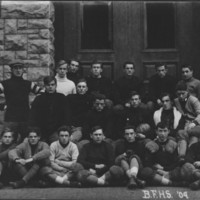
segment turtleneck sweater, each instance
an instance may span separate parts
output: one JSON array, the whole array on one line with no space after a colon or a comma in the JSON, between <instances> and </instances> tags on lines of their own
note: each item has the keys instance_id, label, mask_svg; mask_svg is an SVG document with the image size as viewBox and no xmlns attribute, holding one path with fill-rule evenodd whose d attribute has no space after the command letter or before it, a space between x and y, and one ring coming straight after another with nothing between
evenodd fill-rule
<instances>
[{"instance_id":1,"label":"turtleneck sweater","mask_svg":"<svg viewBox=\"0 0 200 200\"><path fill-rule=\"evenodd\" d=\"M66 77L62 78L61 79L58 75L58 73L55 77L57 81L57 86L56 90L57 92L65 95L66 96L70 94L76 94L76 88L74 82L70 80Z\"/></svg>"}]
</instances>

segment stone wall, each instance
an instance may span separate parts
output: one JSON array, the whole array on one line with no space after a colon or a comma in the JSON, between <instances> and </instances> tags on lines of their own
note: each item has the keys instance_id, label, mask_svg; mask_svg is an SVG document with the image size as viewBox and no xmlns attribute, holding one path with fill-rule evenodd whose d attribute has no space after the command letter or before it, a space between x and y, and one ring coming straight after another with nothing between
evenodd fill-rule
<instances>
[{"instance_id":1,"label":"stone wall","mask_svg":"<svg viewBox=\"0 0 200 200\"><path fill-rule=\"evenodd\" d=\"M21 59L25 62L27 67L25 70L24 77L32 81L40 82L44 76L50 74L52 69L54 68L54 47L53 43L54 39L54 29L53 25L54 17L54 8L52 2L46 1L1 1L0 22L0 81L6 79L10 77L10 69L8 65L9 62L14 59Z\"/></svg>"}]
</instances>

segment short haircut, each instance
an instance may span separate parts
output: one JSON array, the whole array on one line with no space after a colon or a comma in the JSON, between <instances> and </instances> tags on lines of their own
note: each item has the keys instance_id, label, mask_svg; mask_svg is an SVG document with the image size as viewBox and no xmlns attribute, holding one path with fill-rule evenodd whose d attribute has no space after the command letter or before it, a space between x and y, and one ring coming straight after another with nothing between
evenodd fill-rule
<instances>
[{"instance_id":1,"label":"short haircut","mask_svg":"<svg viewBox=\"0 0 200 200\"><path fill-rule=\"evenodd\" d=\"M138 95L141 100L141 97L139 93L135 91L131 91L129 96L131 100L132 96Z\"/></svg>"},{"instance_id":2,"label":"short haircut","mask_svg":"<svg viewBox=\"0 0 200 200\"><path fill-rule=\"evenodd\" d=\"M43 81L44 85L48 85L50 82L55 81L55 82L57 85L57 81L55 77L53 76L48 76L44 77Z\"/></svg>"},{"instance_id":3,"label":"short haircut","mask_svg":"<svg viewBox=\"0 0 200 200\"><path fill-rule=\"evenodd\" d=\"M14 142L18 141L17 140L18 135L14 129L9 127L5 127L1 133L1 137L3 137L5 133L10 132L12 133L12 137L14 138Z\"/></svg>"},{"instance_id":4,"label":"short haircut","mask_svg":"<svg viewBox=\"0 0 200 200\"><path fill-rule=\"evenodd\" d=\"M124 128L124 131L128 129L133 129L135 132L135 126L127 124Z\"/></svg>"},{"instance_id":5,"label":"short haircut","mask_svg":"<svg viewBox=\"0 0 200 200\"><path fill-rule=\"evenodd\" d=\"M125 63L124 61L123 68L127 67L125 66L129 64L133 65L134 70L135 68L135 63L132 61L126 61Z\"/></svg>"},{"instance_id":6,"label":"short haircut","mask_svg":"<svg viewBox=\"0 0 200 200\"><path fill-rule=\"evenodd\" d=\"M181 71L183 68L187 68L191 70L189 71L194 71L193 67L190 65L184 64L186 65L182 65L181 67Z\"/></svg>"},{"instance_id":7,"label":"short haircut","mask_svg":"<svg viewBox=\"0 0 200 200\"><path fill-rule=\"evenodd\" d=\"M99 60L94 60L91 65L91 69L92 68L94 64L100 64L101 69L103 69L103 65L102 62L98 61Z\"/></svg>"},{"instance_id":8,"label":"short haircut","mask_svg":"<svg viewBox=\"0 0 200 200\"><path fill-rule=\"evenodd\" d=\"M99 125L97 125L93 127L92 126L91 133L93 133L97 130L100 130L100 128L103 132L103 128Z\"/></svg>"},{"instance_id":9,"label":"short haircut","mask_svg":"<svg viewBox=\"0 0 200 200\"><path fill-rule=\"evenodd\" d=\"M77 85L82 82L85 82L87 85L87 82L85 78L80 78L77 82L77 84L75 85Z\"/></svg>"},{"instance_id":10,"label":"short haircut","mask_svg":"<svg viewBox=\"0 0 200 200\"><path fill-rule=\"evenodd\" d=\"M37 134L37 136L41 137L41 131L39 127L31 126L32 127L28 127L27 131L27 135L28 137L30 133L33 132Z\"/></svg>"},{"instance_id":11,"label":"short haircut","mask_svg":"<svg viewBox=\"0 0 200 200\"><path fill-rule=\"evenodd\" d=\"M93 96L93 102L97 100L105 100L106 98L107 97L103 94L99 93L94 93L92 94Z\"/></svg>"},{"instance_id":12,"label":"short haircut","mask_svg":"<svg viewBox=\"0 0 200 200\"><path fill-rule=\"evenodd\" d=\"M162 121L160 122L156 125L156 129L160 128L163 129L165 128L170 129L169 126L169 124L165 122Z\"/></svg>"},{"instance_id":13,"label":"short haircut","mask_svg":"<svg viewBox=\"0 0 200 200\"><path fill-rule=\"evenodd\" d=\"M68 60L68 64L71 64L72 61L78 62L79 66L80 64L80 62L76 59L73 58Z\"/></svg>"},{"instance_id":14,"label":"short haircut","mask_svg":"<svg viewBox=\"0 0 200 200\"><path fill-rule=\"evenodd\" d=\"M171 102L172 100L173 102L173 98L171 94L166 92L163 92L160 96L161 101L163 97L168 96Z\"/></svg>"},{"instance_id":15,"label":"short haircut","mask_svg":"<svg viewBox=\"0 0 200 200\"><path fill-rule=\"evenodd\" d=\"M187 84L183 81L179 81L181 82L177 83L176 87L176 91L180 90L183 91L187 91Z\"/></svg>"},{"instance_id":16,"label":"short haircut","mask_svg":"<svg viewBox=\"0 0 200 200\"><path fill-rule=\"evenodd\" d=\"M167 67L166 63L162 62L159 62L155 64L155 69L157 70L159 67L164 66L166 70L167 68Z\"/></svg>"},{"instance_id":17,"label":"short haircut","mask_svg":"<svg viewBox=\"0 0 200 200\"><path fill-rule=\"evenodd\" d=\"M57 65L57 68L61 66L62 65L66 64L68 63L64 60L60 60Z\"/></svg>"},{"instance_id":18,"label":"short haircut","mask_svg":"<svg viewBox=\"0 0 200 200\"><path fill-rule=\"evenodd\" d=\"M70 134L68 135L71 135L71 130L70 126L62 125L64 126L59 127L57 131L58 135L59 135L61 131L66 131Z\"/></svg>"}]
</instances>

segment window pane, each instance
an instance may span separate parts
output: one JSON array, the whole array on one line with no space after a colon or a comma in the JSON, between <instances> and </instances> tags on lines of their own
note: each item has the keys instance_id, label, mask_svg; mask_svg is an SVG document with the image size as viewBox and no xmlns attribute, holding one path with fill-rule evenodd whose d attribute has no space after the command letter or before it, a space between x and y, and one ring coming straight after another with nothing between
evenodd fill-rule
<instances>
[{"instance_id":1,"label":"window pane","mask_svg":"<svg viewBox=\"0 0 200 200\"><path fill-rule=\"evenodd\" d=\"M110 4L108 3L98 4L100 3L95 3L91 4L83 3L83 16L82 20L81 39L81 48L84 49L111 49L112 47L111 36L111 32L110 13Z\"/></svg>"},{"instance_id":2,"label":"window pane","mask_svg":"<svg viewBox=\"0 0 200 200\"><path fill-rule=\"evenodd\" d=\"M147 48L159 49L174 48L175 48L175 18L174 7L173 3L148 3L146 4L147 20Z\"/></svg>"}]
</instances>

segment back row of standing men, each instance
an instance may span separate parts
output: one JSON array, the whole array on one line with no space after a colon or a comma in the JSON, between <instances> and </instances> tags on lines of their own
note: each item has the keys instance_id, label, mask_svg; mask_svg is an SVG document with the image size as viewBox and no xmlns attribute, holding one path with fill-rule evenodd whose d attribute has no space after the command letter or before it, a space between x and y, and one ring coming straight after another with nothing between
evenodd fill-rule
<instances>
[{"instance_id":1,"label":"back row of standing men","mask_svg":"<svg viewBox=\"0 0 200 200\"><path fill-rule=\"evenodd\" d=\"M193 77L193 69L189 66L183 66L182 71L183 79L177 83L174 78L168 75L166 66L162 64L156 65L156 74L150 78L150 82L149 95L144 96L143 91L142 82L134 75L135 67L134 63L126 62L124 65L125 76L117 80L113 83L108 79L102 76L102 63L94 62L91 67L91 76L82 79L80 75L76 74L79 63L73 59L68 65L65 61L60 61L57 66L56 72L56 76L49 76L44 78L44 91L29 81L22 79L24 63L18 60L10 64L12 75L10 79L3 81L0 85L0 91L4 92L6 100L5 127L10 127L15 129L20 135L22 141L27 135L27 126L36 126L40 128L42 140L50 144L58 140L57 129L63 125L67 125L71 127L71 141L81 144L85 142L83 139L89 139L93 133L92 129L96 126L101 126L104 134L104 140L108 142L124 137L124 126L129 125L136 127L131 129L136 130L138 139L145 138L156 139L155 128L160 122L166 123L171 135L178 144L178 155L180 161L184 161L188 145L198 142L200 133L199 129L200 119L200 101L195 97L199 97L200 81ZM30 111L28 98L29 92L40 93L35 99L31 105ZM147 145L149 149L156 149L157 145L153 142ZM178 97L175 100L175 108L173 102L176 93ZM70 76L73 81L69 81ZM142 99L146 100L142 104ZM66 73L69 68L70 72Z\"/></svg>"}]
</instances>

